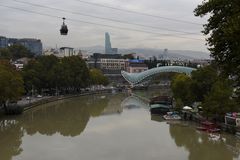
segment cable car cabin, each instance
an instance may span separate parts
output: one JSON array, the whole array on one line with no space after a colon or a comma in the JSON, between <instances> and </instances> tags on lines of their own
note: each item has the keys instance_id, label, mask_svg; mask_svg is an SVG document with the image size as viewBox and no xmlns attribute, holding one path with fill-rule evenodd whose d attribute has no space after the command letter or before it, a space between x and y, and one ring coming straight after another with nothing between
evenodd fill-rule
<instances>
[{"instance_id":1,"label":"cable car cabin","mask_svg":"<svg viewBox=\"0 0 240 160\"><path fill-rule=\"evenodd\" d=\"M66 24L65 23L65 18L63 18L63 23L60 30L60 34L63 35L67 35L68 33L68 29Z\"/></svg>"},{"instance_id":2,"label":"cable car cabin","mask_svg":"<svg viewBox=\"0 0 240 160\"><path fill-rule=\"evenodd\" d=\"M61 35L67 35L68 31L67 25L63 24L61 27L60 31Z\"/></svg>"}]
</instances>

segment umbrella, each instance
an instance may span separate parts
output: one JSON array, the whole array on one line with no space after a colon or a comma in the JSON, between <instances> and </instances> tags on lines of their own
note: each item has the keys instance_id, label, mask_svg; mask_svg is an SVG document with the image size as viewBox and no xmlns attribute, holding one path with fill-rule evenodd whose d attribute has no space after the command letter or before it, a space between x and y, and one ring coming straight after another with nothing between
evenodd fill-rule
<instances>
[{"instance_id":1,"label":"umbrella","mask_svg":"<svg viewBox=\"0 0 240 160\"><path fill-rule=\"evenodd\" d=\"M184 110L192 110L192 108L188 106L184 106L183 109Z\"/></svg>"}]
</instances>

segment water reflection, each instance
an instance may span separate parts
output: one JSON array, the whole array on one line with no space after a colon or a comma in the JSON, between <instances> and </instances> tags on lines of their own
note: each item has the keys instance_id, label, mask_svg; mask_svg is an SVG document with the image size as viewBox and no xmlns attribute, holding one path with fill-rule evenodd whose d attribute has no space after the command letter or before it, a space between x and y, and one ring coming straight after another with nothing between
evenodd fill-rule
<instances>
[{"instance_id":1,"label":"water reflection","mask_svg":"<svg viewBox=\"0 0 240 160\"><path fill-rule=\"evenodd\" d=\"M170 123L169 125L159 116L152 116L150 121L150 114L148 110L148 104L146 100L138 96L133 96L127 97L121 93L120 95L90 96L75 98L51 103L32 109L17 117L12 117L8 119L0 120L0 160L23 159L66 159L70 157L70 159L97 159L101 160L124 159L130 159L134 160L141 159L146 159L153 160L160 159L169 160L174 159L187 160L231 160L238 158L240 149L239 142L231 135L222 135L220 140L211 139L207 134L200 132L196 132L195 128L183 123L175 124ZM41 154L48 152L45 156Z\"/></svg>"},{"instance_id":2,"label":"water reflection","mask_svg":"<svg viewBox=\"0 0 240 160\"><path fill-rule=\"evenodd\" d=\"M20 124L17 121L13 120L2 120L0 123L0 159L5 160L11 160L13 156L19 155L22 151L22 148L20 147L22 143L23 131Z\"/></svg>"},{"instance_id":3,"label":"water reflection","mask_svg":"<svg viewBox=\"0 0 240 160\"><path fill-rule=\"evenodd\" d=\"M21 147L23 134L25 133L28 135L33 135L37 133L44 135L51 136L57 133L63 136L68 136L72 137L80 135L84 130L91 116L92 117L96 117L102 115L103 111L109 106L111 106L115 103L119 103L122 99L117 96L113 97L111 96L105 96L104 98L99 96L88 96L74 99L64 100L52 103L47 104L25 112L22 116L18 117L11 117L11 119L5 119L0 121L0 159L3 160L11 160L15 156L20 154L23 150Z\"/></svg>"},{"instance_id":4,"label":"water reflection","mask_svg":"<svg viewBox=\"0 0 240 160\"><path fill-rule=\"evenodd\" d=\"M111 97L102 98L99 96L90 96L88 97L83 97L75 99L66 100L61 102L57 102L54 104L50 104L42 106L36 110L30 111L23 115L23 124L24 128L28 134L32 135L38 132L44 135L52 135L59 132L63 136L70 136L72 137L80 135L84 130L91 116L92 117L96 117L101 115L104 110L109 104L112 99Z\"/></svg>"},{"instance_id":5,"label":"water reflection","mask_svg":"<svg viewBox=\"0 0 240 160\"><path fill-rule=\"evenodd\" d=\"M134 95L131 96L127 97L121 102L122 109L123 108L131 109L136 108L144 108L149 109L149 103L146 99L146 98L140 96Z\"/></svg>"},{"instance_id":6,"label":"water reflection","mask_svg":"<svg viewBox=\"0 0 240 160\"><path fill-rule=\"evenodd\" d=\"M226 135L222 134L220 138L216 140L212 139L207 133L201 132L196 131L194 127L187 127L184 125L174 124L170 124L170 128L169 129L171 137L173 138L175 142L178 147L183 147L187 150L189 151L189 155L188 159L191 160L232 160L239 157L239 153L240 149L239 143L235 138L230 135Z\"/></svg>"}]
</instances>

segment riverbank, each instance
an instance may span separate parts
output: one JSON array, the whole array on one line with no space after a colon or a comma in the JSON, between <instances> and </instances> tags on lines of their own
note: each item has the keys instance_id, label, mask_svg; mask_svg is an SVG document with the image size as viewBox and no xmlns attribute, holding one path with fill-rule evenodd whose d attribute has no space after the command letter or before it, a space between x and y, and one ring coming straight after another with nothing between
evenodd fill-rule
<instances>
[{"instance_id":1,"label":"riverbank","mask_svg":"<svg viewBox=\"0 0 240 160\"><path fill-rule=\"evenodd\" d=\"M111 93L116 90L108 89L103 89L105 90L88 91L83 92L79 94L64 95L56 96L52 96L44 97L37 99L31 100L27 100L25 103L21 102L20 103L19 108L20 106L23 111L23 112L35 107L48 103L65 99L68 99L76 97L85 96L90 95ZM4 108L0 108L0 115L4 115Z\"/></svg>"}]
</instances>

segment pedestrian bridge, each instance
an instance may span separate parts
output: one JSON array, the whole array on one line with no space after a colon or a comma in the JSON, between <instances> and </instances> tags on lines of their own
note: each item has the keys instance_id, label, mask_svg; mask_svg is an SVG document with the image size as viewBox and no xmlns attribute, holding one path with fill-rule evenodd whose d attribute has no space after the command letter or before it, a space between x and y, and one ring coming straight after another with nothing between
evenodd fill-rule
<instances>
[{"instance_id":1,"label":"pedestrian bridge","mask_svg":"<svg viewBox=\"0 0 240 160\"><path fill-rule=\"evenodd\" d=\"M178 66L162 66L164 67L159 67L150 69L146 71L139 73L130 73L123 71L121 71L122 76L132 85L136 85L141 83L149 78L150 78L160 73L172 72L179 73L184 73L190 76L192 71L196 70L196 69L188 67Z\"/></svg>"}]
</instances>

